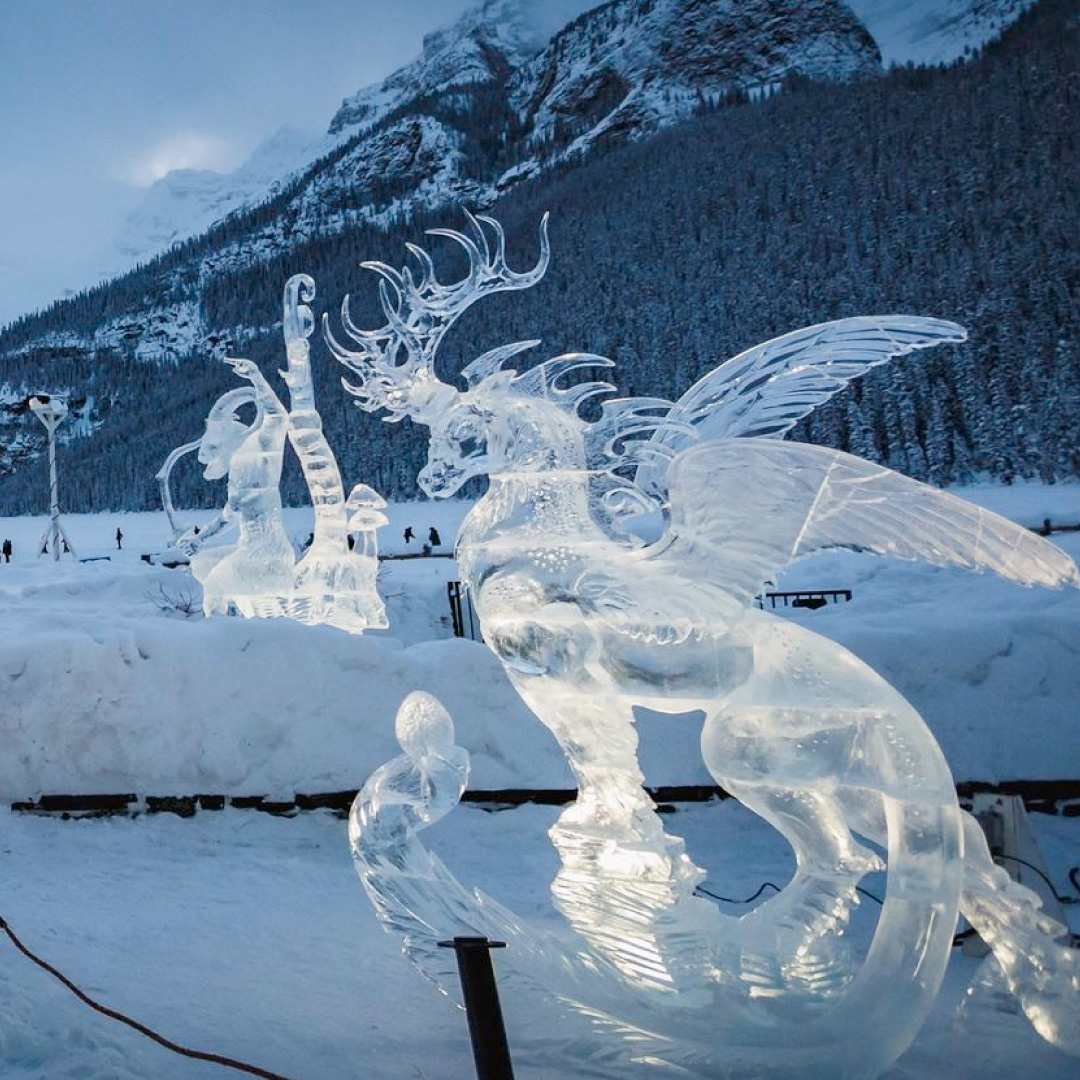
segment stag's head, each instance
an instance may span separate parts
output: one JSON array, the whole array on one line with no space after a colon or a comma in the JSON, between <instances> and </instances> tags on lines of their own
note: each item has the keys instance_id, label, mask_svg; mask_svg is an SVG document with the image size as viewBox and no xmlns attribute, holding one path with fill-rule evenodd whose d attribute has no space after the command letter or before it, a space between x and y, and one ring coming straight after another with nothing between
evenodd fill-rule
<instances>
[{"instance_id":1,"label":"stag's head","mask_svg":"<svg viewBox=\"0 0 1080 1080\"><path fill-rule=\"evenodd\" d=\"M408 266L398 271L379 261L361 264L379 275L379 298L386 324L375 330L359 329L351 319L348 296L342 304L342 326L351 343L347 347L334 338L324 315L324 333L330 349L359 379L358 383L343 382L365 411L385 410L392 422L407 416L433 429L429 463L420 476L420 484L432 495L449 496L471 477L498 470L507 461L520 425L506 415L515 411L505 400L515 374L499 370L507 359L536 342L516 343L484 354L464 371L470 389L461 392L435 375L435 356L444 336L465 310L485 295L528 288L540 280L548 267L550 253L546 214L541 222L539 259L531 270L516 273L507 266L504 231L493 218L468 214L468 234L445 229L430 230L430 234L447 237L463 248L470 264L465 278L450 284L439 283L431 257L418 245L406 245L419 269L418 275Z\"/></svg>"},{"instance_id":2,"label":"stag's head","mask_svg":"<svg viewBox=\"0 0 1080 1080\"><path fill-rule=\"evenodd\" d=\"M492 452L496 447L498 431L495 408L499 403L485 400L472 392L455 395L442 412L428 421L431 431L427 463L417 477L418 485L430 498L450 497L470 478L498 471L498 464Z\"/></svg>"},{"instance_id":3,"label":"stag's head","mask_svg":"<svg viewBox=\"0 0 1080 1080\"><path fill-rule=\"evenodd\" d=\"M481 356L462 371L471 389L455 396L442 411L426 420L431 429L428 462L417 479L422 489L431 497L446 497L457 491L466 480L479 475L499 476L558 471L575 471L585 469L585 422L578 414L578 407L586 397L609 392L613 387L604 382L586 382L566 387L559 385L560 376L579 368L611 367L610 360L590 354L570 354L551 359L520 374L501 367L510 356L539 343L528 341L504 346Z\"/></svg>"}]
</instances>

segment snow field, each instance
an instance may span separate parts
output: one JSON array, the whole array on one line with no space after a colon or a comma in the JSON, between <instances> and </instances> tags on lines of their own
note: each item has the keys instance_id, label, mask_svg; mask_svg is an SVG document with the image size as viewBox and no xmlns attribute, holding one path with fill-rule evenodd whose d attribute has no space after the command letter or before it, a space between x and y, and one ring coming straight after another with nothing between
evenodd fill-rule
<instances>
[{"instance_id":1,"label":"snow field","mask_svg":"<svg viewBox=\"0 0 1080 1080\"><path fill-rule=\"evenodd\" d=\"M391 725L398 702L410 689L425 688L444 699L473 758L474 787L569 787L566 765L548 733L521 706L486 648L450 638L444 583L456 575L452 559L388 560L382 570L392 629L362 637L275 620L203 619L174 609L199 591L187 574L141 563L139 553L162 548L168 536L163 514L69 517L66 524L81 557L110 554L109 561L59 563L32 557L45 519L0 519L0 534L15 542L15 561L0 572L0 799L22 799L44 792L288 794L354 788L396 752ZM14 814L0 817L0 913L26 942L91 994L186 1045L239 1058L298 1080L466 1080L474 1074L464 1017L417 975L378 926L348 859L345 821L322 811L285 819L228 809L183 820L169 814L74 821ZM836 553L795 567L778 588L853 588L852 602L788 615L848 645L882 670L923 710L960 778L1080 777L1075 711L1080 677L1080 591L1028 591L985 577ZM85 1007L0 939L0 1080L201 1080L230 1073L173 1055ZM978 966L957 949L941 999L924 1031L887 1080L1075 1080L1077 1063L1044 1044L1021 1019L993 1009L991 992L964 993ZM530 805L497 814L463 805L425 835L455 873L528 918L553 919L547 889L557 864L546 835L557 809ZM721 896L747 897L767 879L782 887L791 871L791 854L777 835L733 801L683 807L665 818ZM650 783L708 783L697 747L699 718L641 714L642 759ZM1080 486L1018 487L965 492L1026 524L1075 520ZM421 540L434 523L448 549L465 506L452 504L393 505L381 547L404 552L401 532L410 523ZM1059 893L1069 894L1068 868L1080 863L1080 819L1031 815ZM529 1002L503 995L510 1043ZM527 1062L518 1048L514 1067L521 1080L548 1078L542 1062ZM310 514L293 510L288 527L299 543L309 530ZM851 929L865 938L875 911L867 900ZM1053 538L1080 555L1080 533ZM118 524L126 535L121 553L111 540Z\"/></svg>"},{"instance_id":2,"label":"snow field","mask_svg":"<svg viewBox=\"0 0 1080 1080\"><path fill-rule=\"evenodd\" d=\"M470 1080L474 1075L465 1017L415 972L380 928L349 863L345 822L323 811L285 820L249 811L228 810L183 820L168 814L66 822L22 815L4 816L0 839L1 912L21 937L90 994L186 1046L232 1056L297 1080ZM175 1056L87 1008L0 940L0 1076L7 1080L201 1080L240 1074ZM985 994L973 997L964 1016L955 1011L979 965L956 949L941 1001L921 1035L886 1080L1076 1080L1076 1063L1040 1041L1023 1019L988 1010ZM497 814L464 805L425 835L463 882L477 885L527 918L552 918L546 891L557 865L546 834L557 808L528 806ZM665 817L665 828L685 836L692 856L709 872L708 889L733 899L748 896L766 879L782 886L792 870L785 843L734 801L686 806ZM1031 815L1061 892L1069 890L1063 871L1078 859L1080 820ZM519 1080L554 1080L541 1062L527 1062L514 1030L530 1004L503 988L502 1002ZM867 900L859 915L872 919L874 906ZM724 904L722 909L735 916L747 908Z\"/></svg>"}]
</instances>

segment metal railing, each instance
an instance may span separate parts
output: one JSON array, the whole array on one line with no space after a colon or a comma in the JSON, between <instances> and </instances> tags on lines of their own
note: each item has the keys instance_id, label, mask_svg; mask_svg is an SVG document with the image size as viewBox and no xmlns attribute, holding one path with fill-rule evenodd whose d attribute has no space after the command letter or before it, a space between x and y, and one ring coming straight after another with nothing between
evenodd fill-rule
<instances>
[{"instance_id":1,"label":"metal railing","mask_svg":"<svg viewBox=\"0 0 1080 1080\"><path fill-rule=\"evenodd\" d=\"M814 590L776 591L763 593L756 598L757 606L764 609L767 601L770 608L774 609L779 606L815 610L825 606L829 603L835 603L852 601L852 589L832 589L830 590Z\"/></svg>"}]
</instances>

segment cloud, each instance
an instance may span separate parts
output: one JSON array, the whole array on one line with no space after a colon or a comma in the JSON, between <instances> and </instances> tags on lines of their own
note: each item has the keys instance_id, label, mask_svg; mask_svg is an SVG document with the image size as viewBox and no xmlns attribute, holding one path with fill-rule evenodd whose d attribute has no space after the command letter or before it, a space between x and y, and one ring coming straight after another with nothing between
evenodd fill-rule
<instances>
[{"instance_id":1,"label":"cloud","mask_svg":"<svg viewBox=\"0 0 1080 1080\"><path fill-rule=\"evenodd\" d=\"M133 158L122 171L123 179L138 186L149 186L174 169L211 169L219 171L229 170L236 165L235 152L228 142L220 137L189 132L184 132L169 137L159 142L149 150Z\"/></svg>"}]
</instances>

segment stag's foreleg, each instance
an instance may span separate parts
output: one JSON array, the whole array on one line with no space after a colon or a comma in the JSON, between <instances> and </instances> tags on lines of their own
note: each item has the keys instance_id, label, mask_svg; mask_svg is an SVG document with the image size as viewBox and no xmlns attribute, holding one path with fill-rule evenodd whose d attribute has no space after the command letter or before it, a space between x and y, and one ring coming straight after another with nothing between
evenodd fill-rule
<instances>
[{"instance_id":1,"label":"stag's foreleg","mask_svg":"<svg viewBox=\"0 0 1080 1080\"><path fill-rule=\"evenodd\" d=\"M554 903L571 925L632 984L665 994L704 995L714 975L719 916L714 907L693 894L704 875L687 856L682 839L666 834L647 791L637 756L638 742L631 703L580 677L569 683L510 670L511 679L525 701L559 741L578 782L578 796L549 831L562 863L551 889Z\"/></svg>"}]
</instances>

